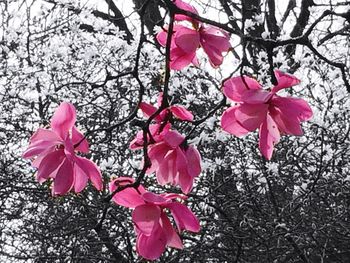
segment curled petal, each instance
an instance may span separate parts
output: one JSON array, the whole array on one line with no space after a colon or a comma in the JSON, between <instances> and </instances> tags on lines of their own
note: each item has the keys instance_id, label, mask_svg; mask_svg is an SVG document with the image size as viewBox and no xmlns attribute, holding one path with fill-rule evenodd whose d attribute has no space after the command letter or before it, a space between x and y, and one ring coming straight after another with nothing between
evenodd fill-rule
<instances>
[{"instance_id":1,"label":"curled petal","mask_svg":"<svg viewBox=\"0 0 350 263\"><path fill-rule=\"evenodd\" d=\"M200 230L200 226L199 222L197 218L188 207L184 205L179 203L174 202L167 205L167 206L170 210L172 214L179 231L185 230L193 232L199 232Z\"/></svg>"},{"instance_id":2,"label":"curled petal","mask_svg":"<svg viewBox=\"0 0 350 263\"><path fill-rule=\"evenodd\" d=\"M229 79L224 82L223 91L224 95L233 101L238 102L242 102L242 95L248 90L256 90L261 89L261 86L256 80L246 76L240 76L238 77L234 77Z\"/></svg>"},{"instance_id":3,"label":"curled petal","mask_svg":"<svg viewBox=\"0 0 350 263\"><path fill-rule=\"evenodd\" d=\"M74 125L76 121L76 112L75 108L71 103L63 102L62 102L58 108L56 110L52 118L51 119L51 126L52 130L56 132L63 140L69 135L69 131L71 130Z\"/></svg>"},{"instance_id":4,"label":"curled petal","mask_svg":"<svg viewBox=\"0 0 350 263\"><path fill-rule=\"evenodd\" d=\"M300 80L296 78L296 77L292 75L279 70L276 70L274 71L278 84L272 88L272 92L276 93L280 90L282 89L291 87L299 84L300 82Z\"/></svg>"},{"instance_id":5,"label":"curled petal","mask_svg":"<svg viewBox=\"0 0 350 263\"><path fill-rule=\"evenodd\" d=\"M169 202L169 199L165 198L164 196L155 194L155 193L150 192L146 192L142 194L142 198L148 203L152 203L158 205L160 205L165 204Z\"/></svg>"},{"instance_id":6,"label":"curled petal","mask_svg":"<svg viewBox=\"0 0 350 263\"><path fill-rule=\"evenodd\" d=\"M167 245L171 247L179 249L183 249L183 245L181 240L179 236L176 232L171 224L170 220L168 218L165 214L166 213L162 213L161 216L161 221L163 230L167 240Z\"/></svg>"},{"instance_id":7,"label":"curled petal","mask_svg":"<svg viewBox=\"0 0 350 263\"><path fill-rule=\"evenodd\" d=\"M170 150L166 155L163 161L160 163L159 168L156 172L157 180L160 185L164 185L168 183L172 183L173 185L175 179L177 175L177 171L176 152L175 150Z\"/></svg>"},{"instance_id":8,"label":"curled petal","mask_svg":"<svg viewBox=\"0 0 350 263\"><path fill-rule=\"evenodd\" d=\"M241 97L241 100L246 103L253 104L260 104L268 102L273 95L274 94L265 90L260 89L258 90L248 90L243 93Z\"/></svg>"},{"instance_id":9,"label":"curled petal","mask_svg":"<svg viewBox=\"0 0 350 263\"><path fill-rule=\"evenodd\" d=\"M39 141L51 141L55 143L53 144L58 144L63 141L62 140L54 131L47 129L39 128L32 136L30 139L30 144L35 143Z\"/></svg>"},{"instance_id":10,"label":"curled petal","mask_svg":"<svg viewBox=\"0 0 350 263\"><path fill-rule=\"evenodd\" d=\"M200 42L205 52L208 56L211 63L213 67L216 67L222 64L223 58L222 52L228 52L231 46L229 42L229 35L225 33L221 30L217 28L212 26L207 26L209 27L202 27L200 33Z\"/></svg>"},{"instance_id":11,"label":"curled petal","mask_svg":"<svg viewBox=\"0 0 350 263\"><path fill-rule=\"evenodd\" d=\"M49 153L43 158L38 169L37 178L38 182L41 183L45 181L49 178L55 178L58 171L58 169L62 164L65 158L64 152L62 150L58 150Z\"/></svg>"},{"instance_id":12,"label":"curled petal","mask_svg":"<svg viewBox=\"0 0 350 263\"><path fill-rule=\"evenodd\" d=\"M181 120L186 121L193 121L193 114L184 107L179 105L174 105L170 107L170 110L174 116Z\"/></svg>"},{"instance_id":13,"label":"curled petal","mask_svg":"<svg viewBox=\"0 0 350 263\"><path fill-rule=\"evenodd\" d=\"M226 110L223 114L221 120L221 126L225 131L230 133L238 137L240 137L245 135L250 132L246 129L237 121L235 113L237 109L240 106L234 106L236 107L231 107Z\"/></svg>"},{"instance_id":14,"label":"curled petal","mask_svg":"<svg viewBox=\"0 0 350 263\"><path fill-rule=\"evenodd\" d=\"M179 8L190 12L196 14L198 14L198 11L191 5L182 1L183 0L175 0L175 5ZM176 14L175 16L175 20L180 21L186 20L192 22L196 22L191 17L184 15L180 14Z\"/></svg>"},{"instance_id":15,"label":"curled petal","mask_svg":"<svg viewBox=\"0 0 350 263\"><path fill-rule=\"evenodd\" d=\"M28 148L23 154L22 157L27 159L30 158L43 154L44 152L48 152L46 151L51 148L54 149L55 145L56 147L56 142L52 141L36 141L36 142L31 144Z\"/></svg>"},{"instance_id":16,"label":"curled petal","mask_svg":"<svg viewBox=\"0 0 350 263\"><path fill-rule=\"evenodd\" d=\"M126 188L123 190L119 192L115 193L112 199L114 202L122 206L130 208L134 208L145 203L141 195L146 192L146 191L142 185L138 186L137 191L136 189L132 187ZM109 187L111 193L112 193L118 189L116 188L126 185L134 183L135 181L134 179L126 177L120 177L110 182Z\"/></svg>"}]
</instances>

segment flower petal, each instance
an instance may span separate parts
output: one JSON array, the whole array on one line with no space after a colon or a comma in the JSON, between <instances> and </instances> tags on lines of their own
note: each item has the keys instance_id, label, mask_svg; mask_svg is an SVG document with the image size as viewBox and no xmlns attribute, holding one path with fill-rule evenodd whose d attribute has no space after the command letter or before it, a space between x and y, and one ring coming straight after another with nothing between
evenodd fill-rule
<instances>
[{"instance_id":1,"label":"flower petal","mask_svg":"<svg viewBox=\"0 0 350 263\"><path fill-rule=\"evenodd\" d=\"M170 110L174 116L181 120L186 121L193 121L193 114L184 107L179 105L174 105L170 107Z\"/></svg>"},{"instance_id":2,"label":"flower petal","mask_svg":"<svg viewBox=\"0 0 350 263\"><path fill-rule=\"evenodd\" d=\"M198 14L198 11L191 5L182 1L183 0L175 0L175 5L179 8L190 12L196 14ZM177 21L181 21L186 20L192 22L196 21L195 20L188 16L180 14L176 14L175 16L175 20Z\"/></svg>"},{"instance_id":3,"label":"flower petal","mask_svg":"<svg viewBox=\"0 0 350 263\"><path fill-rule=\"evenodd\" d=\"M146 192L146 191L142 185L138 186L137 191L136 189L132 187L126 188L123 190L117 193L115 193L112 199L114 202L122 206L130 208L134 208L145 203L141 195ZM111 193L113 193L119 187L130 184L134 183L135 181L134 179L126 177L120 177L110 182L109 187Z\"/></svg>"},{"instance_id":4,"label":"flower petal","mask_svg":"<svg viewBox=\"0 0 350 263\"><path fill-rule=\"evenodd\" d=\"M241 97L241 100L246 103L253 104L260 104L268 102L273 95L273 93L267 91L262 89L258 89L260 90L248 90L243 93Z\"/></svg>"},{"instance_id":5,"label":"flower petal","mask_svg":"<svg viewBox=\"0 0 350 263\"><path fill-rule=\"evenodd\" d=\"M76 121L76 112L75 107L71 104L66 102L62 102L58 108L56 110L52 118L51 119L51 126L52 130L56 132L63 140L69 135L69 131L71 130L74 125Z\"/></svg>"},{"instance_id":6,"label":"flower petal","mask_svg":"<svg viewBox=\"0 0 350 263\"><path fill-rule=\"evenodd\" d=\"M161 210L159 206L152 204L143 204L138 206L133 210L132 215L132 219L138 230L143 234L149 236L151 235L155 228L159 226L159 221L161 213Z\"/></svg>"},{"instance_id":7,"label":"flower petal","mask_svg":"<svg viewBox=\"0 0 350 263\"><path fill-rule=\"evenodd\" d=\"M188 207L184 205L179 203L174 202L167 205L167 208L169 208L172 214L179 231L185 230L193 232L199 232L200 230L200 226L199 222L197 218Z\"/></svg>"},{"instance_id":8,"label":"flower petal","mask_svg":"<svg viewBox=\"0 0 350 263\"><path fill-rule=\"evenodd\" d=\"M151 260L155 260L159 258L164 251L167 243L167 237L165 233L164 232L162 227L156 227L156 228L153 233L149 236L140 233L137 238L136 248L138 253L143 257L146 259Z\"/></svg>"},{"instance_id":9,"label":"flower petal","mask_svg":"<svg viewBox=\"0 0 350 263\"><path fill-rule=\"evenodd\" d=\"M189 164L187 169L190 176L193 177L198 177L201 172L201 157L199 152L194 146L190 145L185 152L186 157L188 164Z\"/></svg>"},{"instance_id":10,"label":"flower petal","mask_svg":"<svg viewBox=\"0 0 350 263\"><path fill-rule=\"evenodd\" d=\"M256 80L246 76L237 76L239 77L234 77L229 79L225 81L223 87L223 91L224 95L230 99L235 102L242 102L242 95L248 90L256 90L261 89L261 86Z\"/></svg>"},{"instance_id":11,"label":"flower petal","mask_svg":"<svg viewBox=\"0 0 350 263\"><path fill-rule=\"evenodd\" d=\"M261 152L266 159L270 160L272 156L274 145L278 143L280 139L280 133L277 127L277 125L274 121L270 116L271 115L267 115L260 128L259 135L259 148Z\"/></svg>"},{"instance_id":12,"label":"flower petal","mask_svg":"<svg viewBox=\"0 0 350 263\"><path fill-rule=\"evenodd\" d=\"M164 140L170 147L175 148L179 146L185 139L185 137L176 131L168 131L168 132L164 134Z\"/></svg>"},{"instance_id":13,"label":"flower petal","mask_svg":"<svg viewBox=\"0 0 350 263\"><path fill-rule=\"evenodd\" d=\"M176 232L171 224L170 220L168 218L165 213L162 213L161 216L161 221L163 230L167 240L167 245L171 247L179 249L183 249L183 245L181 240L179 236Z\"/></svg>"},{"instance_id":14,"label":"flower petal","mask_svg":"<svg viewBox=\"0 0 350 263\"><path fill-rule=\"evenodd\" d=\"M45 181L50 177L55 178L59 168L63 162L65 158L65 156L63 150L57 150L47 154L42 160L38 169L37 178L38 182L41 183Z\"/></svg>"},{"instance_id":15,"label":"flower petal","mask_svg":"<svg viewBox=\"0 0 350 263\"><path fill-rule=\"evenodd\" d=\"M238 107L237 108L235 112L235 116L240 125L247 130L252 131L256 130L261 124L265 119L267 114L268 108L268 104L249 104L246 103L242 104Z\"/></svg>"},{"instance_id":16,"label":"flower petal","mask_svg":"<svg viewBox=\"0 0 350 263\"><path fill-rule=\"evenodd\" d=\"M282 89L291 87L300 83L300 80L296 78L296 77L292 75L279 70L275 70L274 72L277 80L278 82L278 84L272 88L272 92L277 93L278 91Z\"/></svg>"},{"instance_id":17,"label":"flower petal","mask_svg":"<svg viewBox=\"0 0 350 263\"><path fill-rule=\"evenodd\" d=\"M79 166L75 164L74 167L74 174L75 178L74 185L74 191L77 193L81 192L86 186L89 178L87 174L86 174L84 170L82 170Z\"/></svg>"},{"instance_id":18,"label":"flower petal","mask_svg":"<svg viewBox=\"0 0 350 263\"><path fill-rule=\"evenodd\" d=\"M70 191L73 186L74 182L74 178L73 163L66 158L65 158L62 164L58 170L54 179L53 192L54 195L63 195Z\"/></svg>"},{"instance_id":19,"label":"flower petal","mask_svg":"<svg viewBox=\"0 0 350 263\"><path fill-rule=\"evenodd\" d=\"M76 150L81 152L84 153L88 153L89 151L89 144L86 139L85 139L83 134L78 130L76 126L73 126L72 131L72 141L73 145L80 144L76 147L75 148Z\"/></svg>"},{"instance_id":20,"label":"flower petal","mask_svg":"<svg viewBox=\"0 0 350 263\"><path fill-rule=\"evenodd\" d=\"M76 156L76 163L88 176L94 186L97 190L101 191L103 186L102 179L102 175L100 171L100 170L95 163L88 159L83 157Z\"/></svg>"},{"instance_id":21,"label":"flower petal","mask_svg":"<svg viewBox=\"0 0 350 263\"><path fill-rule=\"evenodd\" d=\"M246 135L246 134L250 132L247 129L243 128L241 124L237 121L235 113L237 109L240 106L234 106L236 107L231 107L226 110L223 114L221 120L221 125L222 129L229 133L239 137Z\"/></svg>"},{"instance_id":22,"label":"flower petal","mask_svg":"<svg viewBox=\"0 0 350 263\"><path fill-rule=\"evenodd\" d=\"M178 26L175 33L174 38L175 44L182 50L186 53L192 53L196 52L196 51L199 46L200 40L200 36L198 31L182 26Z\"/></svg>"},{"instance_id":23,"label":"flower petal","mask_svg":"<svg viewBox=\"0 0 350 263\"><path fill-rule=\"evenodd\" d=\"M163 161L160 163L159 168L156 172L157 180L160 185L164 185L168 183L169 183L173 184L178 172L176 162L176 154L175 150L171 150L171 151L167 153Z\"/></svg>"}]
</instances>

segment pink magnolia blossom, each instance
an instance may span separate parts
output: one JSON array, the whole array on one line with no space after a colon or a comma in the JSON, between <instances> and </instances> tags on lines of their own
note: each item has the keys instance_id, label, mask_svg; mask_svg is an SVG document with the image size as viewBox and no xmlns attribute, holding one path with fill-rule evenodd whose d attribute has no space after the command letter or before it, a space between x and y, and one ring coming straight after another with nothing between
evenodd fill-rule
<instances>
[{"instance_id":1,"label":"pink magnolia blossom","mask_svg":"<svg viewBox=\"0 0 350 263\"><path fill-rule=\"evenodd\" d=\"M188 207L176 201L176 199L185 199L185 196L178 194L156 194L147 191L141 184L137 189L129 187L113 195L113 201L122 206L134 209L132 213L132 220L135 226L135 231L137 236L136 247L138 253L147 260L154 260L159 258L167 246L179 249L183 248L182 242L177 232L172 225L165 210L168 209L171 213L177 227L178 232L185 230L192 232L199 232L200 228L199 221ZM110 190L112 193L120 186L124 186L128 184L134 183L134 179L123 177L113 180L110 184Z\"/></svg>"},{"instance_id":2,"label":"pink magnolia blossom","mask_svg":"<svg viewBox=\"0 0 350 263\"><path fill-rule=\"evenodd\" d=\"M158 142L150 146L148 150L148 155L152 164L148 171L148 173L156 172L157 181L161 186L169 183L173 185L179 185L184 193L189 193L192 189L194 178L200 174L201 170L201 158L197 149L193 146L184 145L185 137L178 133L178 132L170 130L163 135L163 141Z\"/></svg>"},{"instance_id":3,"label":"pink magnolia blossom","mask_svg":"<svg viewBox=\"0 0 350 263\"><path fill-rule=\"evenodd\" d=\"M220 29L213 26L205 26L185 15L176 15L175 19L179 21L184 20L191 21L195 28L191 28L178 24L174 25L174 27L170 50L170 68L174 70L180 70L191 63L198 67L199 64L196 56L196 52L199 47L202 47L204 51L208 56L211 65L215 68L222 64L223 60L222 52L227 52L231 47L229 41L230 37L228 33ZM178 7L196 14L198 14L196 9L188 4L178 0L174 2ZM157 38L158 42L163 46L166 46L167 36L167 28L158 33Z\"/></svg>"},{"instance_id":4,"label":"pink magnolia blossom","mask_svg":"<svg viewBox=\"0 0 350 263\"><path fill-rule=\"evenodd\" d=\"M30 139L30 144L23 154L23 158L34 159L32 165L38 169L36 177L40 184L50 178L53 180L52 195L64 195L72 189L78 193L84 189L89 178L97 190L102 190L102 180L101 173L97 166L91 161L85 158L76 155L76 151L87 153L89 152L89 145L87 141L75 125L76 119L76 111L74 106L64 101L56 110L51 120L51 129L46 129L40 128L34 133Z\"/></svg>"},{"instance_id":5,"label":"pink magnolia blossom","mask_svg":"<svg viewBox=\"0 0 350 263\"><path fill-rule=\"evenodd\" d=\"M259 128L259 148L264 157L269 160L272 156L274 145L279 142L281 134L294 135L302 135L301 122L309 120L312 116L312 111L307 102L302 99L291 97L281 97L276 94L279 90L299 84L301 81L292 75L276 70L275 73L278 83L270 91L262 89L261 85L255 80L246 76L242 77L236 77L226 80L224 83L223 91L226 97L227 97L238 104L227 109L224 113L221 120L221 125L224 130L239 137L244 135Z\"/></svg>"}]
</instances>

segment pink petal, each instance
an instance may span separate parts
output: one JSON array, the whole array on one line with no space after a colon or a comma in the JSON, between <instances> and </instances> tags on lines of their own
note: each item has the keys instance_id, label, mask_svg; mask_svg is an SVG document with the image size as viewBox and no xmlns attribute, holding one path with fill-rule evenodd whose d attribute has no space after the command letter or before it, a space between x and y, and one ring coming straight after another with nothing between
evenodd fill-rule
<instances>
[{"instance_id":1,"label":"pink petal","mask_svg":"<svg viewBox=\"0 0 350 263\"><path fill-rule=\"evenodd\" d=\"M136 247L139 254L146 259L151 260L155 260L159 258L164 251L167 243L167 237L162 227L158 226L160 227L155 228L155 229L150 236L145 235L141 233L139 235L138 234Z\"/></svg>"},{"instance_id":2,"label":"pink petal","mask_svg":"<svg viewBox=\"0 0 350 263\"><path fill-rule=\"evenodd\" d=\"M52 148L57 145L55 141L41 141L37 140L39 141L35 141L35 143L30 144L27 150L23 153L22 157L27 159L30 158L37 156L47 151L47 149Z\"/></svg>"},{"instance_id":3,"label":"pink petal","mask_svg":"<svg viewBox=\"0 0 350 263\"><path fill-rule=\"evenodd\" d=\"M300 80L296 78L296 77L292 75L279 70L275 70L274 72L277 80L278 82L278 84L272 88L272 92L277 93L279 90L297 85L300 83Z\"/></svg>"},{"instance_id":4,"label":"pink petal","mask_svg":"<svg viewBox=\"0 0 350 263\"><path fill-rule=\"evenodd\" d=\"M170 111L172 112L174 116L181 120L186 121L193 121L193 117L194 118L191 112L186 109L185 107L178 105L174 105L170 107Z\"/></svg>"},{"instance_id":5,"label":"pink petal","mask_svg":"<svg viewBox=\"0 0 350 263\"><path fill-rule=\"evenodd\" d=\"M171 224L170 220L168 218L165 214L166 213L162 213L161 216L161 221L163 230L167 240L167 245L171 247L179 249L183 249L183 245L181 240L179 236L176 232Z\"/></svg>"},{"instance_id":6,"label":"pink petal","mask_svg":"<svg viewBox=\"0 0 350 263\"><path fill-rule=\"evenodd\" d=\"M158 169L160 164L163 162L165 155L172 149L164 142L160 142L153 145L149 146L148 153L149 158L150 158L152 164L150 169L148 173L150 173Z\"/></svg>"},{"instance_id":7,"label":"pink petal","mask_svg":"<svg viewBox=\"0 0 350 263\"><path fill-rule=\"evenodd\" d=\"M241 124L237 121L235 113L237 109L240 106L234 106L236 107L231 107L226 110L223 114L221 120L221 126L225 131L230 133L238 137L244 136L245 135L250 132L247 129L243 128Z\"/></svg>"},{"instance_id":8,"label":"pink petal","mask_svg":"<svg viewBox=\"0 0 350 263\"><path fill-rule=\"evenodd\" d=\"M277 125L274 121L270 116L271 115L267 115L265 120L262 124L260 128L259 135L259 148L261 152L266 159L270 160L272 156L274 145L278 143L280 139L280 133L277 127Z\"/></svg>"},{"instance_id":9,"label":"pink petal","mask_svg":"<svg viewBox=\"0 0 350 263\"><path fill-rule=\"evenodd\" d=\"M198 177L201 172L201 157L199 151L193 146L189 146L185 152L188 164L188 172L191 177Z\"/></svg>"},{"instance_id":10,"label":"pink petal","mask_svg":"<svg viewBox=\"0 0 350 263\"><path fill-rule=\"evenodd\" d=\"M227 52L230 48L231 46L229 42L229 36L219 29L215 27L209 26L207 27L202 27L200 31L200 42L205 52L208 56L211 63L213 67L216 67L222 64L223 58L222 52Z\"/></svg>"},{"instance_id":11,"label":"pink petal","mask_svg":"<svg viewBox=\"0 0 350 263\"><path fill-rule=\"evenodd\" d=\"M167 31L161 30L163 31L161 31L157 34L156 38L158 42L158 43L164 47L166 46L167 39L167 35L168 35Z\"/></svg>"},{"instance_id":12,"label":"pink petal","mask_svg":"<svg viewBox=\"0 0 350 263\"><path fill-rule=\"evenodd\" d=\"M172 183L178 184L181 188L182 192L186 194L190 192L192 188L193 184L194 177L191 177L188 172L188 167L192 165L192 163L188 163L188 161L186 157L184 152L179 148L177 148L176 151L177 156L176 163L177 168L178 172L178 178Z\"/></svg>"},{"instance_id":13,"label":"pink petal","mask_svg":"<svg viewBox=\"0 0 350 263\"><path fill-rule=\"evenodd\" d=\"M145 203L141 195L146 192L146 191L142 185L141 185L136 189L132 187L126 188L118 193L114 194L113 199L114 202L122 206L130 208L134 208ZM126 177L119 177L111 182L109 186L110 192L113 193L118 187L134 183L135 181L134 179Z\"/></svg>"},{"instance_id":14,"label":"pink petal","mask_svg":"<svg viewBox=\"0 0 350 263\"><path fill-rule=\"evenodd\" d=\"M89 151L89 145L87 141L84 137L84 135L75 127L77 126L73 126L72 131L72 141L73 145L79 144L75 149L83 153L88 153Z\"/></svg>"},{"instance_id":15,"label":"pink petal","mask_svg":"<svg viewBox=\"0 0 350 263\"><path fill-rule=\"evenodd\" d=\"M177 47L171 49L171 55L170 68L174 70L180 70L189 65L196 58L196 54L195 52L189 53L184 52L181 48Z\"/></svg>"},{"instance_id":16,"label":"pink petal","mask_svg":"<svg viewBox=\"0 0 350 263\"><path fill-rule=\"evenodd\" d=\"M256 90L261 89L261 85L255 80L249 77L245 76L241 77L241 76L237 77L234 77L229 79L224 82L223 91L224 95L233 101L237 102L241 102L242 100L242 95L248 90Z\"/></svg>"},{"instance_id":17,"label":"pink petal","mask_svg":"<svg viewBox=\"0 0 350 263\"><path fill-rule=\"evenodd\" d=\"M172 214L179 231L185 230L193 232L198 232L200 231L200 227L199 222L197 218L188 207L184 205L179 203L174 202L167 205L167 206L170 210Z\"/></svg>"},{"instance_id":18,"label":"pink petal","mask_svg":"<svg viewBox=\"0 0 350 263\"><path fill-rule=\"evenodd\" d=\"M62 102L58 108L56 110L52 118L51 119L51 126L52 130L56 132L62 139L65 139L74 125L76 121L76 112L75 107L71 104L66 102Z\"/></svg>"},{"instance_id":19,"label":"pink petal","mask_svg":"<svg viewBox=\"0 0 350 263\"><path fill-rule=\"evenodd\" d=\"M177 174L176 157L176 153L173 149L172 151L168 152L163 161L160 163L159 168L156 172L157 180L160 185L164 185L168 183L173 183L175 179Z\"/></svg>"},{"instance_id":20,"label":"pink petal","mask_svg":"<svg viewBox=\"0 0 350 263\"><path fill-rule=\"evenodd\" d=\"M269 111L271 116L276 123L278 127L279 130L284 134L296 135L299 136L303 134L303 132L300 126L300 121L296 118L294 118L291 116L286 115L282 112L276 107L270 107Z\"/></svg>"},{"instance_id":21,"label":"pink petal","mask_svg":"<svg viewBox=\"0 0 350 263\"><path fill-rule=\"evenodd\" d=\"M169 200L162 196L151 192L146 192L142 194L142 198L148 203L152 203L156 205L161 205L169 202Z\"/></svg>"},{"instance_id":22,"label":"pink petal","mask_svg":"<svg viewBox=\"0 0 350 263\"><path fill-rule=\"evenodd\" d=\"M185 137L181 135L181 134L176 131L168 131L168 132L164 134L164 140L170 147L175 148L179 146L185 139Z\"/></svg>"},{"instance_id":23,"label":"pink petal","mask_svg":"<svg viewBox=\"0 0 350 263\"><path fill-rule=\"evenodd\" d=\"M76 156L76 163L88 176L94 186L97 190L101 191L103 187L102 179L102 175L100 171L100 170L95 163L90 160L83 157Z\"/></svg>"},{"instance_id":24,"label":"pink petal","mask_svg":"<svg viewBox=\"0 0 350 263\"><path fill-rule=\"evenodd\" d=\"M260 104L268 102L273 95L273 93L266 91L262 89L258 89L260 90L248 90L243 93L241 97L241 100L246 103L253 104Z\"/></svg>"},{"instance_id":25,"label":"pink petal","mask_svg":"<svg viewBox=\"0 0 350 263\"><path fill-rule=\"evenodd\" d=\"M65 157L63 150L57 150L47 154L42 160L38 169L37 178L38 182L41 183L45 181L50 177L54 179L58 171L58 169L64 161Z\"/></svg>"},{"instance_id":26,"label":"pink petal","mask_svg":"<svg viewBox=\"0 0 350 263\"><path fill-rule=\"evenodd\" d=\"M180 186L181 190L184 194L188 194L192 190L193 186L194 177L190 176L187 170L182 170L184 171L179 171L178 179L177 179L176 183Z\"/></svg>"},{"instance_id":27,"label":"pink petal","mask_svg":"<svg viewBox=\"0 0 350 263\"><path fill-rule=\"evenodd\" d=\"M179 26L175 34L174 39L176 45L186 53L192 53L196 52L196 51L199 46L200 40L200 36L198 31L197 31L183 26Z\"/></svg>"},{"instance_id":28,"label":"pink petal","mask_svg":"<svg viewBox=\"0 0 350 263\"><path fill-rule=\"evenodd\" d=\"M72 162L65 158L62 164L58 170L54 179L53 194L56 195L63 195L70 191L73 186L74 182L74 175L73 166Z\"/></svg>"},{"instance_id":29,"label":"pink petal","mask_svg":"<svg viewBox=\"0 0 350 263\"><path fill-rule=\"evenodd\" d=\"M74 186L74 191L77 193L81 192L86 186L89 178L87 174L77 165L75 163L74 168L74 173L75 177Z\"/></svg>"},{"instance_id":30,"label":"pink petal","mask_svg":"<svg viewBox=\"0 0 350 263\"><path fill-rule=\"evenodd\" d=\"M191 12L191 13L198 14L198 11L191 5L182 1L183 0L175 0L175 4L178 8ZM176 14L175 16L175 20L177 21L181 21L186 20L191 22L194 21L191 17L184 15L180 14Z\"/></svg>"},{"instance_id":31,"label":"pink petal","mask_svg":"<svg viewBox=\"0 0 350 263\"><path fill-rule=\"evenodd\" d=\"M268 108L268 104L249 104L243 103L245 104L242 104L238 107L237 108L235 112L235 116L240 125L247 130L252 131L256 130L266 118Z\"/></svg>"},{"instance_id":32,"label":"pink petal","mask_svg":"<svg viewBox=\"0 0 350 263\"><path fill-rule=\"evenodd\" d=\"M157 205L151 204L144 204L138 206L133 210L132 215L132 219L134 223L138 229L141 233L148 236L152 234L152 233L156 227L159 227L159 221L161 213L161 209Z\"/></svg>"},{"instance_id":33,"label":"pink petal","mask_svg":"<svg viewBox=\"0 0 350 263\"><path fill-rule=\"evenodd\" d=\"M148 118L154 114L158 109L155 107L147 103L143 102L141 102L139 106L139 107L142 111L145 117ZM155 121L160 122L163 120L160 116L161 115L159 115L154 118Z\"/></svg>"},{"instance_id":34,"label":"pink petal","mask_svg":"<svg viewBox=\"0 0 350 263\"><path fill-rule=\"evenodd\" d=\"M287 97L283 98L283 97L276 96L271 100L271 104L276 107L287 116L291 116L294 118L296 118L301 121L306 121L312 118L313 114L312 110L309 105L305 100L297 98Z\"/></svg>"},{"instance_id":35,"label":"pink petal","mask_svg":"<svg viewBox=\"0 0 350 263\"><path fill-rule=\"evenodd\" d=\"M51 141L55 143L56 144L58 144L63 141L62 140L54 131L46 129L40 128L32 135L32 136L30 139L30 144L35 143L39 141Z\"/></svg>"}]
</instances>

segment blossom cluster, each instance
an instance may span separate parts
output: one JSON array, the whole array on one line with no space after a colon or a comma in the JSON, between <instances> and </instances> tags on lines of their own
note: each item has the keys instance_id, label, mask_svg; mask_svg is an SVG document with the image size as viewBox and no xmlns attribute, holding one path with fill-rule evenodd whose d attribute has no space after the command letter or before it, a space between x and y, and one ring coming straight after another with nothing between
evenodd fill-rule
<instances>
[{"instance_id":1,"label":"blossom cluster","mask_svg":"<svg viewBox=\"0 0 350 263\"><path fill-rule=\"evenodd\" d=\"M162 93L160 93L157 107L143 101L139 103L139 108L150 124L145 127L147 132L139 131L129 145L130 150L147 149L145 155L150 161L149 168L144 161L147 175L155 174L158 183L162 186L168 184L179 187L183 194L167 193L158 194L147 191L143 185L128 177L119 177L109 182L109 189L113 200L116 204L132 209L132 219L137 237L136 250L145 259L153 260L159 258L167 247L182 249L183 245L178 233L182 231L200 232L200 225L198 219L187 206L183 204L193 187L195 180L201 173L201 156L196 147L188 142L186 137L173 127L173 119L185 122L192 123L194 119L192 112L180 105L164 106ZM291 87L301 82L292 75L276 69L275 74L278 84L270 89L263 89L260 83L248 76L238 76L227 79L223 84L223 94L235 104L224 111L221 120L222 130L239 137L259 129L259 148L263 156L270 161L272 157L274 146L279 142L281 135L302 135L301 122L309 120L312 116L312 111L307 102L302 99L276 95L280 90ZM100 170L94 162L79 155L89 153L89 145L85 137L76 127L76 109L71 103L62 102L51 119L50 128L39 128L32 136L23 157L32 160L32 166L37 168L37 180L40 184L46 181L52 182L52 195L64 195L72 191L79 193L85 188L89 180L97 190L101 191L103 187L103 178ZM161 46L166 46L167 40L170 36L170 69L179 71L190 64L199 66L197 51L200 47L207 55L212 66L217 67L223 63L224 53L231 51L230 34L221 29L202 23L186 15L176 14L172 35L168 35L168 29L164 28L156 37ZM174 0L177 7L195 14L199 13L194 7L180 0ZM177 231L168 216L169 210L176 225Z\"/></svg>"}]
</instances>

